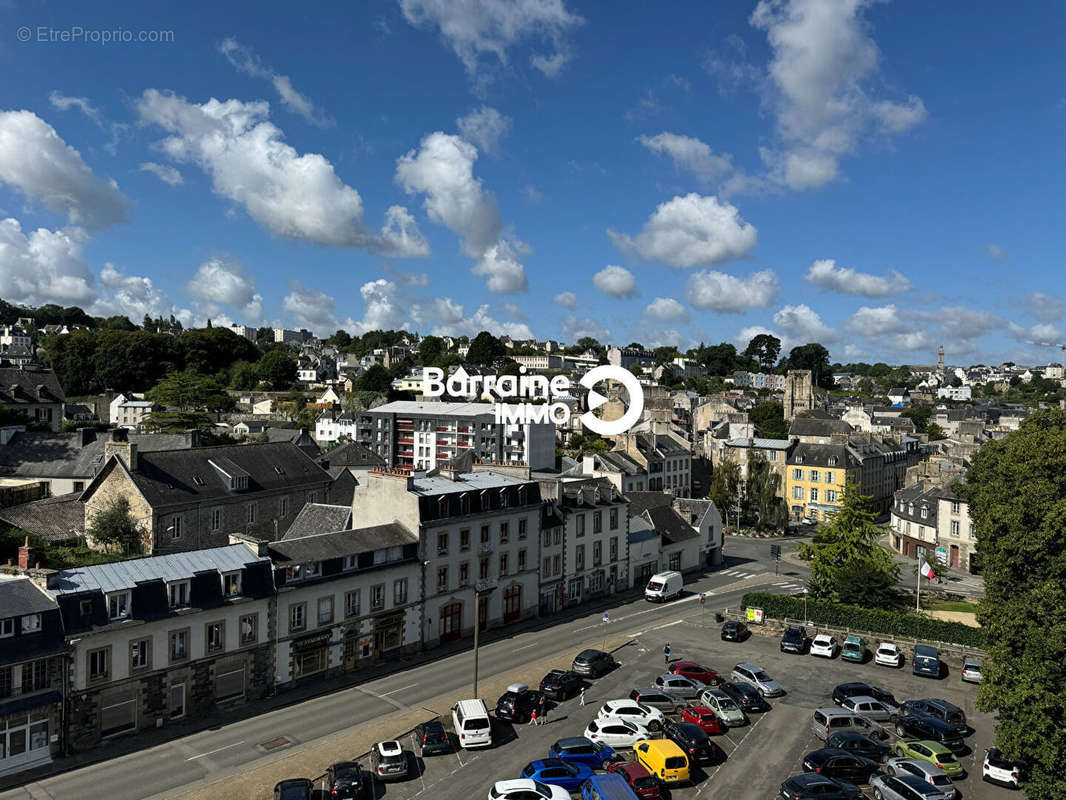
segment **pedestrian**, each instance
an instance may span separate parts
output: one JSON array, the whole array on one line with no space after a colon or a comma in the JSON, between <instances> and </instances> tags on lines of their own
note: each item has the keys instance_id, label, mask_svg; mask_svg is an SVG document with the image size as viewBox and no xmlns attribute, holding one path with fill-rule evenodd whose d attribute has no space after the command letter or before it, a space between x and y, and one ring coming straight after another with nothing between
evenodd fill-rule
<instances>
[{"instance_id":1,"label":"pedestrian","mask_svg":"<svg viewBox=\"0 0 1066 800\"><path fill-rule=\"evenodd\" d=\"M668 642L664 647L664 657L666 665L668 666L670 661L671 652L671 648Z\"/></svg>"},{"instance_id":2,"label":"pedestrian","mask_svg":"<svg viewBox=\"0 0 1066 800\"><path fill-rule=\"evenodd\" d=\"M530 717L529 725L534 725L534 726L538 725L536 710L532 710Z\"/></svg>"},{"instance_id":3,"label":"pedestrian","mask_svg":"<svg viewBox=\"0 0 1066 800\"><path fill-rule=\"evenodd\" d=\"M580 706L583 707L585 706L585 688L583 685L580 692Z\"/></svg>"}]
</instances>

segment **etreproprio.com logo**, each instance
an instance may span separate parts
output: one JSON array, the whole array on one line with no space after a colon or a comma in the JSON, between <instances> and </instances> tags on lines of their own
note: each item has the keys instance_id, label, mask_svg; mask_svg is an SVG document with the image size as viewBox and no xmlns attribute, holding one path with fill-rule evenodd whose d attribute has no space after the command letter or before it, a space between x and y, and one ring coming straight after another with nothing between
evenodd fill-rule
<instances>
[{"instance_id":1,"label":"etreproprio.com logo","mask_svg":"<svg viewBox=\"0 0 1066 800\"><path fill-rule=\"evenodd\" d=\"M495 407L496 422L504 424L549 423L568 425L571 417L570 406L558 398L571 398L572 382L565 376L526 375L526 367L521 367L519 376L452 376L446 379L442 369L427 367L423 369L422 394L431 397L439 397L445 394L462 397L478 397L489 394L498 398ZM615 435L625 432L640 420L644 404L643 390L638 380L629 370L617 366L603 365L592 369L581 377L579 384L588 389L588 411L579 418L583 426L600 435ZM591 413L606 402L608 398L592 389L595 385L605 381L614 381L623 385L630 399L626 413L616 420L602 420ZM520 399L528 402L505 402Z\"/></svg>"}]
</instances>

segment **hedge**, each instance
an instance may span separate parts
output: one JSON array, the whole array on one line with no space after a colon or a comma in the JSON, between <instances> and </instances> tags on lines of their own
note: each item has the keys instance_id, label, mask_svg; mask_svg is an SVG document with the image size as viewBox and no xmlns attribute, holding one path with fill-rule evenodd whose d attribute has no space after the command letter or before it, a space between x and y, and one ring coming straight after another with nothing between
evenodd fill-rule
<instances>
[{"instance_id":1,"label":"hedge","mask_svg":"<svg viewBox=\"0 0 1066 800\"><path fill-rule=\"evenodd\" d=\"M954 644L983 649L985 642L984 630L949 621L945 621L903 612L869 609L823 601L808 600L806 604L806 619L813 623L839 628ZM744 595L742 602L744 607L761 607L768 618L784 619L804 619L804 599L759 592L749 592Z\"/></svg>"}]
</instances>

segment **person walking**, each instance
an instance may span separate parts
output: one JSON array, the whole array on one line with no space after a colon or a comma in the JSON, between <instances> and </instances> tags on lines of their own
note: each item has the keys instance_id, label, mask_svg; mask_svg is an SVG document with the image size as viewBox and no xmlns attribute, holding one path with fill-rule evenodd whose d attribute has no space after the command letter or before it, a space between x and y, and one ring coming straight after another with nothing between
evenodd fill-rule
<instances>
[{"instance_id":1,"label":"person walking","mask_svg":"<svg viewBox=\"0 0 1066 800\"><path fill-rule=\"evenodd\" d=\"M537 712L538 714L538 724L547 724L548 710L548 703L547 698L543 695L540 696Z\"/></svg>"},{"instance_id":2,"label":"person walking","mask_svg":"<svg viewBox=\"0 0 1066 800\"><path fill-rule=\"evenodd\" d=\"M580 692L580 706L583 707L585 706L585 688L583 685Z\"/></svg>"},{"instance_id":3,"label":"person walking","mask_svg":"<svg viewBox=\"0 0 1066 800\"><path fill-rule=\"evenodd\" d=\"M527 724L535 726L538 725L537 714L535 709L531 711L529 723Z\"/></svg>"},{"instance_id":4,"label":"person walking","mask_svg":"<svg viewBox=\"0 0 1066 800\"><path fill-rule=\"evenodd\" d=\"M671 654L671 648L669 643L666 643L664 647L664 659L667 666L669 665Z\"/></svg>"}]
</instances>

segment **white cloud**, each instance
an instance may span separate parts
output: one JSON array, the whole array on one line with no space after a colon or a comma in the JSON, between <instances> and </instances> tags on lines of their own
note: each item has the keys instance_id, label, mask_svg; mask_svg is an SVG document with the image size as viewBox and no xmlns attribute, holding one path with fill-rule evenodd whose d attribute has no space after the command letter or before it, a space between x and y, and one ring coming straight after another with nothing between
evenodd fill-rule
<instances>
[{"instance_id":1,"label":"white cloud","mask_svg":"<svg viewBox=\"0 0 1066 800\"><path fill-rule=\"evenodd\" d=\"M678 168L687 170L701 180L710 181L720 177L732 171L733 167L730 155L715 154L708 145L699 139L667 132L663 132L654 136L642 135L636 140L651 152L669 156Z\"/></svg>"},{"instance_id":2,"label":"white cloud","mask_svg":"<svg viewBox=\"0 0 1066 800\"><path fill-rule=\"evenodd\" d=\"M733 338L732 342L739 351L743 351L754 337L760 335L767 334L779 339L782 343L782 353L787 354L789 348L785 346L787 337L777 332L763 326L756 325L742 328Z\"/></svg>"},{"instance_id":3,"label":"white cloud","mask_svg":"<svg viewBox=\"0 0 1066 800\"><path fill-rule=\"evenodd\" d=\"M430 285L430 279L428 273L411 273L398 270L386 263L382 269L383 273L391 280L400 285L412 287L424 287Z\"/></svg>"},{"instance_id":4,"label":"white cloud","mask_svg":"<svg viewBox=\"0 0 1066 800\"><path fill-rule=\"evenodd\" d=\"M431 330L432 335L445 336L455 336L466 335L472 337L484 329L495 335L507 335L516 339L530 339L535 337L528 325L522 322L501 322L490 315L488 305L481 305L471 316L466 316L464 306L447 297L436 299L428 304L415 304L412 308L412 316L416 324L433 326Z\"/></svg>"},{"instance_id":5,"label":"white cloud","mask_svg":"<svg viewBox=\"0 0 1066 800\"><path fill-rule=\"evenodd\" d=\"M372 249L385 255L401 257L415 257L428 256L430 252L429 244L420 231L414 218L404 206L392 205L386 211L385 222L378 242Z\"/></svg>"},{"instance_id":6,"label":"white cloud","mask_svg":"<svg viewBox=\"0 0 1066 800\"><path fill-rule=\"evenodd\" d=\"M590 318L580 318L575 315L571 314L565 317L562 326L563 341L574 342L583 337L591 337L602 343L611 342L611 332L598 321Z\"/></svg>"},{"instance_id":7,"label":"white cloud","mask_svg":"<svg viewBox=\"0 0 1066 800\"><path fill-rule=\"evenodd\" d=\"M905 313L892 303L881 307L860 307L848 320L845 325L854 332L869 337L903 333L913 327L913 322L908 320Z\"/></svg>"},{"instance_id":8,"label":"white cloud","mask_svg":"<svg viewBox=\"0 0 1066 800\"><path fill-rule=\"evenodd\" d=\"M553 303L558 306L572 310L575 310L578 306L578 298L573 292L565 291L555 294L553 297Z\"/></svg>"},{"instance_id":9,"label":"white cloud","mask_svg":"<svg viewBox=\"0 0 1066 800\"><path fill-rule=\"evenodd\" d=\"M342 321L338 319L335 299L319 290L307 287L294 280L290 287L290 292L283 298L282 308L297 328L304 328L319 333L331 334L342 328L352 333L357 330L357 323L349 317Z\"/></svg>"},{"instance_id":10,"label":"white cloud","mask_svg":"<svg viewBox=\"0 0 1066 800\"><path fill-rule=\"evenodd\" d=\"M612 297L619 298L633 297L638 294L635 278L630 271L620 266L610 265L593 275L593 285L602 292Z\"/></svg>"},{"instance_id":11,"label":"white cloud","mask_svg":"<svg viewBox=\"0 0 1066 800\"><path fill-rule=\"evenodd\" d=\"M502 306L504 311L516 321L528 321L528 317L522 308L515 304L507 303Z\"/></svg>"},{"instance_id":12,"label":"white cloud","mask_svg":"<svg viewBox=\"0 0 1066 800\"><path fill-rule=\"evenodd\" d=\"M90 313L100 316L123 315L138 325L145 315L156 317L173 315L185 325L200 324L200 320L195 319L190 310L176 307L162 291L156 288L150 278L142 276L125 275L111 263L105 263L100 273L100 282L110 291L99 298L89 309Z\"/></svg>"},{"instance_id":13,"label":"white cloud","mask_svg":"<svg viewBox=\"0 0 1066 800\"><path fill-rule=\"evenodd\" d=\"M463 138L477 146L484 152L491 154L496 154L501 140L509 131L512 125L512 119L502 114L494 108L482 104L481 107L456 120L458 128Z\"/></svg>"},{"instance_id":14,"label":"white cloud","mask_svg":"<svg viewBox=\"0 0 1066 800\"><path fill-rule=\"evenodd\" d=\"M528 288L528 280L521 262L517 259L514 246L506 240L502 239L485 251L472 268L472 274L488 276L486 284L489 291L496 293L514 293L525 292Z\"/></svg>"},{"instance_id":15,"label":"white cloud","mask_svg":"<svg viewBox=\"0 0 1066 800\"><path fill-rule=\"evenodd\" d=\"M237 70L252 77L265 79L271 82L285 107L290 111L297 114L313 125L328 127L334 123L321 110L317 109L310 99L296 90L288 76L278 74L263 64L257 55L249 48L238 43L234 37L228 37L221 42L218 49Z\"/></svg>"},{"instance_id":16,"label":"white cloud","mask_svg":"<svg viewBox=\"0 0 1066 800\"><path fill-rule=\"evenodd\" d=\"M900 350L910 351L935 348L939 342L954 353L974 351L976 339L1006 327L1005 320L988 311L957 306L943 307L936 309L902 309L893 304L880 307L862 307L846 320L843 327L881 349L887 346Z\"/></svg>"},{"instance_id":17,"label":"white cloud","mask_svg":"<svg viewBox=\"0 0 1066 800\"><path fill-rule=\"evenodd\" d=\"M748 309L767 307L773 304L777 297L780 287L776 274L771 270L762 270L743 278L716 271L701 271L691 275L686 287L686 298L693 307L703 310L712 310L724 313L740 313Z\"/></svg>"},{"instance_id":18,"label":"white cloud","mask_svg":"<svg viewBox=\"0 0 1066 800\"><path fill-rule=\"evenodd\" d=\"M988 259L994 261L1004 261L1008 259L1009 255L1007 252L1001 245L993 243L989 243L984 246L985 254Z\"/></svg>"},{"instance_id":19,"label":"white cloud","mask_svg":"<svg viewBox=\"0 0 1066 800\"><path fill-rule=\"evenodd\" d=\"M908 291L914 287L910 280L896 270L892 270L883 276L860 272L851 268L837 267L834 259L824 259L814 261L805 276L807 280L824 289L845 294L863 296L869 298L879 298Z\"/></svg>"},{"instance_id":20,"label":"white cloud","mask_svg":"<svg viewBox=\"0 0 1066 800\"><path fill-rule=\"evenodd\" d=\"M362 199L357 191L340 180L329 160L315 153L300 154L283 140L283 132L267 120L269 108L265 102L220 101L213 98L203 104L192 104L182 97L147 89L136 105L142 121L158 125L173 134L160 143L161 149L174 161L196 163L212 176L214 192L244 207L252 218L276 236L335 246L359 246L395 255L422 254L419 246L412 247L410 253L400 249L406 235L408 243L421 238L411 219L391 210L384 231L375 234L364 227ZM401 221L407 225L406 233L395 226Z\"/></svg>"},{"instance_id":21,"label":"white cloud","mask_svg":"<svg viewBox=\"0 0 1066 800\"><path fill-rule=\"evenodd\" d=\"M1030 328L1026 328L1011 321L1008 325L1008 332L1014 339L1031 344L1045 346L1059 346L1063 341L1063 335L1060 329L1049 323L1043 323L1035 325Z\"/></svg>"},{"instance_id":22,"label":"white cloud","mask_svg":"<svg viewBox=\"0 0 1066 800\"><path fill-rule=\"evenodd\" d=\"M662 261L676 267L686 268L720 263L745 256L755 247L757 236L756 228L742 219L736 207L715 197L691 193L660 204L640 232L634 237L608 229L608 235L615 246L624 252L633 253L644 259Z\"/></svg>"},{"instance_id":23,"label":"white cloud","mask_svg":"<svg viewBox=\"0 0 1066 800\"><path fill-rule=\"evenodd\" d=\"M567 10L563 0L406 0L397 0L407 23L420 28L435 28L463 63L469 76L475 77L485 69L481 56L493 55L502 66L508 64L508 50L528 40L542 41L550 45L550 51L531 55L530 64L550 78L557 76L570 57L567 35L584 21L581 17Z\"/></svg>"},{"instance_id":24,"label":"white cloud","mask_svg":"<svg viewBox=\"0 0 1066 800\"><path fill-rule=\"evenodd\" d=\"M522 194L526 201L533 205L540 204L544 198L543 192L536 187L530 184L528 184L522 188Z\"/></svg>"},{"instance_id":25,"label":"white cloud","mask_svg":"<svg viewBox=\"0 0 1066 800\"><path fill-rule=\"evenodd\" d=\"M86 232L77 226L55 231L41 227L25 235L18 220L13 218L0 219L0 294L6 301L37 306L51 301L64 305L87 305L96 299L93 276L84 259L84 246L88 239Z\"/></svg>"},{"instance_id":26,"label":"white cloud","mask_svg":"<svg viewBox=\"0 0 1066 800\"><path fill-rule=\"evenodd\" d=\"M222 257L213 257L202 263L186 288L187 293L204 303L205 311L215 318L222 312L218 304L229 305L238 311L242 320L258 323L263 317L262 296L255 292L255 279L246 273L242 264L238 261Z\"/></svg>"},{"instance_id":27,"label":"white cloud","mask_svg":"<svg viewBox=\"0 0 1066 800\"><path fill-rule=\"evenodd\" d=\"M365 306L363 318L352 325L351 333L360 335L372 330L395 330L409 327L405 321L408 311L408 305L400 296L395 283L382 279L378 279L363 284L359 291Z\"/></svg>"},{"instance_id":28,"label":"white cloud","mask_svg":"<svg viewBox=\"0 0 1066 800\"><path fill-rule=\"evenodd\" d=\"M96 176L85 163L78 151L66 144L53 128L30 111L0 111L0 181L15 187L29 198L40 201L50 210L67 215L71 222L90 229L104 228L127 219L131 206L113 180L105 180Z\"/></svg>"},{"instance_id":29,"label":"white cloud","mask_svg":"<svg viewBox=\"0 0 1066 800\"><path fill-rule=\"evenodd\" d=\"M689 322L689 313L680 302L673 298L656 297L644 310L644 315L662 322Z\"/></svg>"},{"instance_id":30,"label":"white cloud","mask_svg":"<svg viewBox=\"0 0 1066 800\"><path fill-rule=\"evenodd\" d=\"M179 170L173 167L152 162L142 162L139 167L140 171L151 173L165 183L172 186L184 184L183 177Z\"/></svg>"},{"instance_id":31,"label":"white cloud","mask_svg":"<svg viewBox=\"0 0 1066 800\"><path fill-rule=\"evenodd\" d=\"M837 337L836 331L824 323L819 315L815 311L805 304L798 305L786 305L776 312L773 318L773 323L791 339L795 339L804 343L815 342L825 344L835 341Z\"/></svg>"},{"instance_id":32,"label":"white cloud","mask_svg":"<svg viewBox=\"0 0 1066 800\"><path fill-rule=\"evenodd\" d=\"M1030 292L1022 303L1039 322L1055 322L1066 319L1066 298L1061 297L1042 292Z\"/></svg>"},{"instance_id":33,"label":"white cloud","mask_svg":"<svg viewBox=\"0 0 1066 800\"><path fill-rule=\"evenodd\" d=\"M100 127L104 128L104 122L100 111L85 97L66 96L57 90L53 90L49 95L49 101L52 107L65 112L73 108L78 110Z\"/></svg>"}]
</instances>

